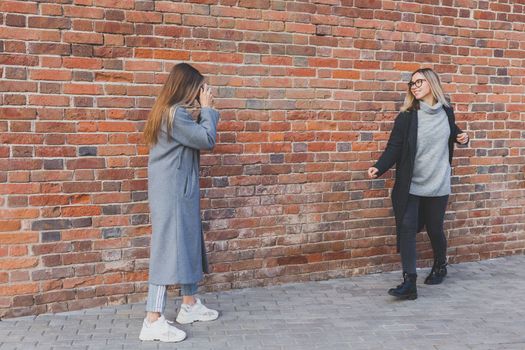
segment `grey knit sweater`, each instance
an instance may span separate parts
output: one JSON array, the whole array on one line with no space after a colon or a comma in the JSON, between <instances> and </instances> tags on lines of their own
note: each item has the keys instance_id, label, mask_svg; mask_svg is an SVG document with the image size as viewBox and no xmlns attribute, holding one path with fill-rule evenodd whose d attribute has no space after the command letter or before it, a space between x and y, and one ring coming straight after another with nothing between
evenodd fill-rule
<instances>
[{"instance_id":1,"label":"grey knit sweater","mask_svg":"<svg viewBox=\"0 0 525 350\"><path fill-rule=\"evenodd\" d=\"M448 121L447 115L440 102L431 107L420 100L420 108L417 113L418 118L417 147L412 180L409 193L414 195L432 197L447 195L451 193L451 169L449 161L448 141L450 136L450 127Z\"/></svg>"}]
</instances>

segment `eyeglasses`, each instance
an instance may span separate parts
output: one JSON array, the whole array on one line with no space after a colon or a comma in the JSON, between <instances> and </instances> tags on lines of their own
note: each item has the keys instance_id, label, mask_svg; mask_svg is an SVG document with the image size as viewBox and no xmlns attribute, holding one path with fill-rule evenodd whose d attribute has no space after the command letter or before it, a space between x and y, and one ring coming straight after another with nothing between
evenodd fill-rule
<instances>
[{"instance_id":1,"label":"eyeglasses","mask_svg":"<svg viewBox=\"0 0 525 350\"><path fill-rule=\"evenodd\" d=\"M421 87L424 81L427 81L424 79L417 79L416 81L412 82L413 81L409 82L408 81L408 86L410 90L414 85L417 88Z\"/></svg>"}]
</instances>

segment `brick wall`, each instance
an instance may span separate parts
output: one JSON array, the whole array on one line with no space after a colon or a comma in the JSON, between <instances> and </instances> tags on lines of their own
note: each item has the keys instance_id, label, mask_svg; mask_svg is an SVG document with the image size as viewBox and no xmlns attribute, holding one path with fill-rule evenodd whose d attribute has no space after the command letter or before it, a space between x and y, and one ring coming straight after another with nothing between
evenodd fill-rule
<instances>
[{"instance_id":1,"label":"brick wall","mask_svg":"<svg viewBox=\"0 0 525 350\"><path fill-rule=\"evenodd\" d=\"M216 149L202 156L202 203L207 245L213 272L205 281L205 291L338 277L398 269L389 192L393 183L392 173L375 181L365 179L365 171L383 150L411 70L424 66L437 69L456 109L460 126L471 134L471 145L456 152L452 199L445 224L453 263L525 252L525 4L521 1L442 0L438 1L325 0L309 1L232 0L196 0L189 2L113 0L0 1L0 315L11 316L70 310L93 306L142 300L146 289L150 229L147 198L147 148L140 142L144 121L171 66L183 60L194 64L210 79L222 117ZM420 235L421 266L428 265L431 254L426 236Z\"/></svg>"}]
</instances>

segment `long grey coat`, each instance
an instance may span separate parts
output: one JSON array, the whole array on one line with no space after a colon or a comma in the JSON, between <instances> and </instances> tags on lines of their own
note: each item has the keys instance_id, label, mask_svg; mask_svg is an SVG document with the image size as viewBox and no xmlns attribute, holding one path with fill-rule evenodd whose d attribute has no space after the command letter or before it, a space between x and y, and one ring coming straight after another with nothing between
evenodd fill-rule
<instances>
[{"instance_id":1,"label":"long grey coat","mask_svg":"<svg viewBox=\"0 0 525 350\"><path fill-rule=\"evenodd\" d=\"M149 278L150 283L160 285L186 284L199 282L208 270L200 213L200 194L199 173L200 149L213 149L216 138L216 130L219 114L216 110L202 107L199 121L195 122L187 110L181 107L175 109L170 141L167 137L167 127L163 125L157 142L150 150L148 169L148 190L152 224L152 230Z\"/></svg>"}]
</instances>

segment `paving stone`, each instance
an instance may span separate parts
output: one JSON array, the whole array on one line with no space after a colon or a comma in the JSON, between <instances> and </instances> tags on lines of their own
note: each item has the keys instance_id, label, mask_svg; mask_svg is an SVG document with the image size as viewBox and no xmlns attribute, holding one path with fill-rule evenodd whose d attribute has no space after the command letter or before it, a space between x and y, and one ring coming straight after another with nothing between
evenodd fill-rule
<instances>
[{"instance_id":1,"label":"paving stone","mask_svg":"<svg viewBox=\"0 0 525 350\"><path fill-rule=\"evenodd\" d=\"M252 350L304 350L308 349L353 350L413 349L452 350L525 350L525 299L522 294L525 289L525 256L512 256L485 261L452 265L443 284L435 286L425 286L422 282L429 269L417 271L421 278L418 285L419 299L412 301L398 301L387 295L385 290L400 283L400 272L386 273L325 281L298 283L204 294L201 299L211 307L220 310L221 316L217 321L177 326L187 332L189 338L175 345L156 342L141 342L138 337L145 311L144 303L140 303L2 320L0 324L0 350L60 349L75 350L123 349ZM180 300L171 298L167 304L166 317L171 320L176 317Z\"/></svg>"}]
</instances>

